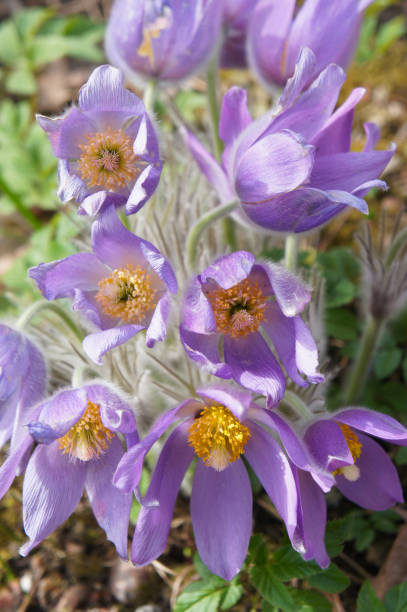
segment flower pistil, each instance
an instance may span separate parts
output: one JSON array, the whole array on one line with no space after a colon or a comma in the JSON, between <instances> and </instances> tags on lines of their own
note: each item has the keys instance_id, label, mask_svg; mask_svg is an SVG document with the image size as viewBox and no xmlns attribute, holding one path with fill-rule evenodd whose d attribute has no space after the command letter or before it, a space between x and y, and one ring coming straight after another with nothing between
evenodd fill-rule
<instances>
[{"instance_id":1,"label":"flower pistil","mask_svg":"<svg viewBox=\"0 0 407 612\"><path fill-rule=\"evenodd\" d=\"M333 472L334 475L338 475L342 474L348 481L355 481L359 479L360 475L360 469L355 465L362 452L362 445L356 433L347 425L342 423L338 423L347 444L350 452L354 461L354 464L342 467Z\"/></svg>"}]
</instances>

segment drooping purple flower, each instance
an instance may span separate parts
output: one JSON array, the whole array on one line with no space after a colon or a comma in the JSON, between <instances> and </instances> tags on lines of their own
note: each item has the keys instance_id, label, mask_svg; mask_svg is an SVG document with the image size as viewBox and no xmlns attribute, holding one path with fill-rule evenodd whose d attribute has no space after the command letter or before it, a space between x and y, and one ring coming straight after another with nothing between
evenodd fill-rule
<instances>
[{"instance_id":1,"label":"drooping purple flower","mask_svg":"<svg viewBox=\"0 0 407 612\"><path fill-rule=\"evenodd\" d=\"M140 76L156 78L165 81L178 81L191 75L206 61L213 50L220 34L221 4L218 0L156 0L115 0L108 23L105 39L106 52L110 61L124 71L129 78Z\"/></svg>"},{"instance_id":2,"label":"drooping purple flower","mask_svg":"<svg viewBox=\"0 0 407 612\"><path fill-rule=\"evenodd\" d=\"M123 434L129 448L139 440L132 410L118 395L105 385L94 383L77 389L61 391L51 398L38 405L28 424L20 433L20 440L0 469L0 499L10 487L19 467L25 469L23 485L23 524L29 541L21 547L20 554L26 555L70 516L76 507L85 489L97 521L116 548L120 557L127 558L127 533L132 494L119 491L112 483L113 474L124 453L123 446L116 433ZM31 450L35 442L39 443Z\"/></svg>"},{"instance_id":3,"label":"drooping purple flower","mask_svg":"<svg viewBox=\"0 0 407 612\"><path fill-rule=\"evenodd\" d=\"M95 215L103 208L111 205L120 206L125 205L126 214L136 213L152 195L157 186L161 171L161 163L156 132L141 100L134 94L124 88L124 78L120 70L104 64L95 69L84 86L80 89L78 103L61 116L53 119L38 115L37 120L49 137L54 153L59 160L59 184L58 195L63 202L74 200L80 204L78 213Z\"/></svg>"},{"instance_id":4,"label":"drooping purple flower","mask_svg":"<svg viewBox=\"0 0 407 612\"><path fill-rule=\"evenodd\" d=\"M293 74L298 56L303 47L311 48L317 59L312 71L308 76L308 84L329 64L333 62L346 69L356 49L363 11L373 0L343 0L331 3L324 0L306 0L295 16L296 0L260 0L253 9L247 34L249 64L261 80L266 83L284 85Z\"/></svg>"},{"instance_id":5,"label":"drooping purple flower","mask_svg":"<svg viewBox=\"0 0 407 612\"><path fill-rule=\"evenodd\" d=\"M334 485L349 499L363 508L379 511L388 509L397 503L403 502L403 494L397 471L387 454L379 444L369 437L369 435L403 446L407 446L407 430L392 417L362 407L350 407L320 416L299 429L289 424L276 413L268 413L267 417L272 425L278 432L288 456L297 469L294 473L296 478L299 498L299 508L298 526L294 535L300 551L303 547L305 559L315 559L323 568L330 564L324 543L324 536L326 521L326 506L323 493L327 491Z\"/></svg>"},{"instance_id":6,"label":"drooping purple flower","mask_svg":"<svg viewBox=\"0 0 407 612\"><path fill-rule=\"evenodd\" d=\"M41 352L25 334L4 324L0 324L0 448L12 437L13 431L18 428L32 406L43 398L46 387L46 369L44 357Z\"/></svg>"},{"instance_id":7,"label":"drooping purple flower","mask_svg":"<svg viewBox=\"0 0 407 612\"><path fill-rule=\"evenodd\" d=\"M259 0L222 0L223 8L223 19L224 39L220 59L220 66L223 68L245 68L247 65L246 48L246 38L248 26L248 22L258 1Z\"/></svg>"},{"instance_id":8,"label":"drooping purple flower","mask_svg":"<svg viewBox=\"0 0 407 612\"><path fill-rule=\"evenodd\" d=\"M281 362L291 379L300 386L307 386L307 382L300 373L310 382L321 382L323 377L317 372L318 359L316 346L311 334L299 314L310 299L310 293L300 281L283 267L270 262L257 262L250 252L240 251L220 258L193 279L186 292L182 311L181 338L187 353L192 359L215 375L227 379L232 378L244 387L267 396L269 407L278 404L284 394L285 378L280 365L274 356L262 333L266 335L273 344Z\"/></svg>"},{"instance_id":9,"label":"drooping purple flower","mask_svg":"<svg viewBox=\"0 0 407 612\"><path fill-rule=\"evenodd\" d=\"M34 279L45 298L49 300L65 297L73 298L72 309L83 314L95 331L86 336L83 343L84 351L98 364L106 352L124 343L142 330L146 329L146 343L149 348L166 337L166 326L170 309L170 293L177 293L177 282L170 264L154 245L136 236L126 229L120 221L115 210L112 206L104 212L92 225L92 239L93 253L78 253L61 260L41 264L29 270L29 276Z\"/></svg>"},{"instance_id":10,"label":"drooping purple flower","mask_svg":"<svg viewBox=\"0 0 407 612\"><path fill-rule=\"evenodd\" d=\"M279 232L304 232L320 226L350 206L364 213L369 211L363 198L372 187L386 188L386 184L377 178L384 169L394 153L394 148L385 151L373 150L380 136L377 126L369 123L365 124L367 139L364 152L350 152L353 109L364 94L364 89L356 88L341 106L334 111L340 89L345 79L345 74L339 66L332 64L325 69L309 89L303 91L314 69L315 55L309 50L304 48L297 64L295 74L288 82L281 98L278 112L271 111L253 122L248 111L245 91L234 86L224 96L220 122L220 135L225 144L222 164L218 164L193 135L188 133L186 137L189 148L197 163L224 203L238 200L241 204L240 215L243 220L248 218L260 227Z\"/></svg>"},{"instance_id":11,"label":"drooping purple flower","mask_svg":"<svg viewBox=\"0 0 407 612\"><path fill-rule=\"evenodd\" d=\"M145 455L162 434L176 421L181 421L169 436L163 447L137 521L132 547L131 558L136 565L146 565L158 557L165 549L178 490L185 473L196 454L198 459L194 475L190 506L196 544L201 558L211 571L227 580L232 579L241 568L247 553L252 523L252 498L251 487L245 465L240 457L244 456L257 475L285 523L290 538L296 529L297 496L295 482L286 455L271 434L256 422L264 409L251 402L251 394L242 390L218 386L198 390L199 399L190 399L159 418L148 435L137 445L128 451L121 461L114 477L114 484L126 491L137 490Z\"/></svg>"}]
</instances>

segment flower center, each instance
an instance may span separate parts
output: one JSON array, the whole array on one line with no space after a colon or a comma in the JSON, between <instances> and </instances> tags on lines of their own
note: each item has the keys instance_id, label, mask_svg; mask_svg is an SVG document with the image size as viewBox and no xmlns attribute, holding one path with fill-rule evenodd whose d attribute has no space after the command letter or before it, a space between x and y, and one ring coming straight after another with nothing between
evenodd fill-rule
<instances>
[{"instance_id":1,"label":"flower center","mask_svg":"<svg viewBox=\"0 0 407 612\"><path fill-rule=\"evenodd\" d=\"M159 16L150 24L145 26L143 30L143 38L137 51L139 56L148 58L151 66L154 67L154 52L152 40L158 38L162 31L166 30L170 25L170 21L169 14L165 14L160 16Z\"/></svg>"},{"instance_id":2,"label":"flower center","mask_svg":"<svg viewBox=\"0 0 407 612\"><path fill-rule=\"evenodd\" d=\"M247 278L228 289L224 289L219 287L208 292L207 297L211 305L215 319L217 331L227 334L235 338L244 337L250 333L256 331L264 317L264 312L267 296L264 296L257 282L252 281Z\"/></svg>"},{"instance_id":3,"label":"flower center","mask_svg":"<svg viewBox=\"0 0 407 612\"><path fill-rule=\"evenodd\" d=\"M138 159L133 152L131 140L121 129L115 130L108 128L105 132L86 135L87 143L78 145L82 152L78 162L78 168L82 179L90 187L98 186L110 190L114 190L125 187L130 182L140 173L140 169L136 164Z\"/></svg>"},{"instance_id":4,"label":"flower center","mask_svg":"<svg viewBox=\"0 0 407 612\"><path fill-rule=\"evenodd\" d=\"M333 474L336 475L342 474L347 480L354 481L358 480L360 473L359 468L355 465L356 461L360 456L362 452L362 445L356 434L348 425L341 423L337 423L342 431L350 452L355 463L352 465L342 467L334 471Z\"/></svg>"},{"instance_id":5,"label":"flower center","mask_svg":"<svg viewBox=\"0 0 407 612\"><path fill-rule=\"evenodd\" d=\"M108 449L111 440L115 435L102 424L100 413L100 406L89 401L88 400L86 409L82 417L64 436L59 439L59 448L63 454L68 454L75 458L85 461L89 461L102 454Z\"/></svg>"},{"instance_id":6,"label":"flower center","mask_svg":"<svg viewBox=\"0 0 407 612\"><path fill-rule=\"evenodd\" d=\"M223 406L208 406L203 409L199 416L193 423L189 429L189 435L188 440L198 457L200 457L208 467L212 467L217 471L222 471L243 454L245 445L251 436L249 429L245 426L234 416L230 410Z\"/></svg>"},{"instance_id":7,"label":"flower center","mask_svg":"<svg viewBox=\"0 0 407 612\"><path fill-rule=\"evenodd\" d=\"M157 291L152 288L149 274L144 269L139 266L135 268L129 264L126 267L113 270L111 276L105 278L98 282L99 290L96 295L96 300L100 305L104 313L110 316L120 318L127 323L141 323L149 311L155 306L157 301L156 296Z\"/></svg>"}]
</instances>

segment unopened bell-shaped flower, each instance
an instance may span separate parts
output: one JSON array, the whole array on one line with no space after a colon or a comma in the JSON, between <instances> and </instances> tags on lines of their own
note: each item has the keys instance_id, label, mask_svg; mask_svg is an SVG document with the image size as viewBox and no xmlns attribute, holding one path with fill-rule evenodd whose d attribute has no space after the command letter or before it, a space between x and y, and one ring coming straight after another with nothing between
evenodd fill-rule
<instances>
[{"instance_id":1,"label":"unopened bell-shaped flower","mask_svg":"<svg viewBox=\"0 0 407 612\"><path fill-rule=\"evenodd\" d=\"M78 213L94 215L107 205L124 206L127 214L136 213L153 193L158 183L161 171L161 163L156 132L141 100L134 94L124 88L124 78L120 70L104 64L95 69L79 92L78 103L67 110L61 117L49 118L38 115L37 120L49 137L54 153L59 160L59 184L58 195L63 202L74 200L80 204Z\"/></svg>"},{"instance_id":2,"label":"unopened bell-shaped flower","mask_svg":"<svg viewBox=\"0 0 407 612\"><path fill-rule=\"evenodd\" d=\"M84 350L98 364L106 352L125 342L142 330L146 330L146 344L150 347L165 338L170 306L170 293L177 293L177 282L171 266L165 257L151 243L136 236L126 229L120 221L114 208L109 208L92 225L92 237L93 253L81 252L53 262L40 264L29 270L30 277L34 279L45 298L50 300L66 297L73 299L72 308L82 314L92 328L92 332L83 341Z\"/></svg>"},{"instance_id":3,"label":"unopened bell-shaped flower","mask_svg":"<svg viewBox=\"0 0 407 612\"><path fill-rule=\"evenodd\" d=\"M12 436L13 430L17 429L28 413L29 409L37 402L41 400L45 392L46 386L46 369L44 357L41 352L25 334L4 324L0 324L0 449Z\"/></svg>"},{"instance_id":4,"label":"unopened bell-shaped flower","mask_svg":"<svg viewBox=\"0 0 407 612\"><path fill-rule=\"evenodd\" d=\"M246 50L246 39L249 20L253 12L258 0L220 0L223 5L223 23L224 39L220 57L220 66L223 68L245 68L247 65Z\"/></svg>"},{"instance_id":5,"label":"unopened bell-shaped flower","mask_svg":"<svg viewBox=\"0 0 407 612\"><path fill-rule=\"evenodd\" d=\"M208 59L216 44L220 33L221 11L221 2L216 0L139 0L115 0L108 23L105 41L106 52L110 62L123 70L128 78L133 79L141 76L167 81L178 81L191 75Z\"/></svg>"},{"instance_id":6,"label":"unopened bell-shaped flower","mask_svg":"<svg viewBox=\"0 0 407 612\"><path fill-rule=\"evenodd\" d=\"M329 64L333 62L345 68L350 61L356 48L363 11L373 0L342 0L338 1L316 0L306 0L295 15L296 0L260 0L253 9L247 33L247 48L250 65L261 80L265 83L283 85L293 75L298 55L303 47L308 47L315 53L317 60L308 78L308 84Z\"/></svg>"}]
</instances>

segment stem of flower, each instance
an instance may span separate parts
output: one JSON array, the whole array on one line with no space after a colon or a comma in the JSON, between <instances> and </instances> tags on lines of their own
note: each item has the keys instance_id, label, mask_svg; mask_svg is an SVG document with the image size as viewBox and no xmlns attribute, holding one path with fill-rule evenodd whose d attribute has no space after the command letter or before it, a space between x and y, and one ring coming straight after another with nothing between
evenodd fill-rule
<instances>
[{"instance_id":1,"label":"stem of flower","mask_svg":"<svg viewBox=\"0 0 407 612\"><path fill-rule=\"evenodd\" d=\"M292 272L296 271L298 244L297 236L294 234L290 234L286 236L285 245L284 262L287 269Z\"/></svg>"},{"instance_id":2,"label":"stem of flower","mask_svg":"<svg viewBox=\"0 0 407 612\"><path fill-rule=\"evenodd\" d=\"M223 150L223 144L220 138L218 129L220 114L217 94L218 88L218 63L219 55L217 51L213 56L210 62L207 75L207 94L209 114L210 115L215 155L217 161L220 161Z\"/></svg>"},{"instance_id":3,"label":"stem of flower","mask_svg":"<svg viewBox=\"0 0 407 612\"><path fill-rule=\"evenodd\" d=\"M42 223L21 200L19 196L13 191L9 187L5 182L3 178L0 175L0 189L13 203L18 211L32 227L36 230L42 228Z\"/></svg>"},{"instance_id":4,"label":"stem of flower","mask_svg":"<svg viewBox=\"0 0 407 612\"><path fill-rule=\"evenodd\" d=\"M238 204L237 200L232 202L219 206L209 212L199 219L199 220L191 229L188 235L186 246L188 263L192 271L195 265L197 254L197 247L200 237L207 227L216 221L226 216L236 208Z\"/></svg>"},{"instance_id":5,"label":"stem of flower","mask_svg":"<svg viewBox=\"0 0 407 612\"><path fill-rule=\"evenodd\" d=\"M44 310L49 310L56 314L73 333L81 343L83 339L83 336L79 329L66 312L65 310L55 303L44 300L40 300L30 305L20 316L16 324L17 328L22 329L27 326L34 317Z\"/></svg>"},{"instance_id":6,"label":"stem of flower","mask_svg":"<svg viewBox=\"0 0 407 612\"><path fill-rule=\"evenodd\" d=\"M283 402L289 406L300 416L305 418L306 420L310 420L314 416L307 406L298 395L291 391L286 390L284 395Z\"/></svg>"},{"instance_id":7,"label":"stem of flower","mask_svg":"<svg viewBox=\"0 0 407 612\"><path fill-rule=\"evenodd\" d=\"M362 336L357 356L345 385L343 400L346 405L349 405L358 399L364 386L376 349L378 345L382 330L384 326L384 321L374 318L370 314Z\"/></svg>"},{"instance_id":8,"label":"stem of flower","mask_svg":"<svg viewBox=\"0 0 407 612\"><path fill-rule=\"evenodd\" d=\"M155 79L150 79L147 83L143 96L143 100L146 111L151 112L154 110L154 106L156 94L156 87L157 83Z\"/></svg>"}]
</instances>

